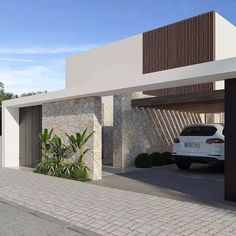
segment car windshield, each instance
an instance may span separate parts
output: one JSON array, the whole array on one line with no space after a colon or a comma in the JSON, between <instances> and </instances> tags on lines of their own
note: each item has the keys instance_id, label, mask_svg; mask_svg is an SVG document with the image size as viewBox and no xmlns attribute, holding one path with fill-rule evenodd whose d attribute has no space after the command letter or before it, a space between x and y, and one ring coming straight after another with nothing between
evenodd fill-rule
<instances>
[{"instance_id":1,"label":"car windshield","mask_svg":"<svg viewBox=\"0 0 236 236\"><path fill-rule=\"evenodd\" d=\"M194 126L190 127L186 127L181 133L180 136L212 136L216 133L217 129L213 126Z\"/></svg>"}]
</instances>

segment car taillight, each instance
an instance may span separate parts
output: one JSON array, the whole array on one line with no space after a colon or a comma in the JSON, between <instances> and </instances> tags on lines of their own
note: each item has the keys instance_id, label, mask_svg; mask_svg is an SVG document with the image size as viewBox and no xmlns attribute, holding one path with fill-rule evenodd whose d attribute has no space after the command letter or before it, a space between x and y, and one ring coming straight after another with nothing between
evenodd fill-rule
<instances>
[{"instance_id":1,"label":"car taillight","mask_svg":"<svg viewBox=\"0 0 236 236\"><path fill-rule=\"evenodd\" d=\"M206 140L206 143L209 144L215 144L224 143L224 140L217 138L214 138Z\"/></svg>"},{"instance_id":2,"label":"car taillight","mask_svg":"<svg viewBox=\"0 0 236 236\"><path fill-rule=\"evenodd\" d=\"M179 138L176 138L172 141L175 143L180 143L180 142Z\"/></svg>"}]
</instances>

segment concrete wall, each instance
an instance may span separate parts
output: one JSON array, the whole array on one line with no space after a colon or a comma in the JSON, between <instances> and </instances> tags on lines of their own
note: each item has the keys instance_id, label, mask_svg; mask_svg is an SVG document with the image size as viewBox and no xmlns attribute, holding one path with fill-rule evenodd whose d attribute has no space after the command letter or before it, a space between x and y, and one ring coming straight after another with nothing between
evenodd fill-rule
<instances>
[{"instance_id":1,"label":"concrete wall","mask_svg":"<svg viewBox=\"0 0 236 236\"><path fill-rule=\"evenodd\" d=\"M42 129L47 128L52 129L53 127L55 133L59 135L62 139L64 143L68 143L68 139L65 134L74 134L77 132L81 132L87 127L89 132L94 131L95 132L91 139L87 143L85 148L89 148L91 149L87 154L84 160L87 165L91 170L90 174L90 178L95 179L101 179L101 114L101 98L95 97L88 97L90 98L85 98L70 100L47 103L42 105Z\"/></svg>"},{"instance_id":2,"label":"concrete wall","mask_svg":"<svg viewBox=\"0 0 236 236\"><path fill-rule=\"evenodd\" d=\"M114 122L113 145L113 165L120 168L133 166L134 160L139 153L146 152L150 154L153 152L171 151L172 145L172 141L180 132L184 126L196 123L201 123L200 115L190 113L167 110L161 110L153 108L132 108L131 103L132 95L118 95L114 97Z\"/></svg>"}]
</instances>

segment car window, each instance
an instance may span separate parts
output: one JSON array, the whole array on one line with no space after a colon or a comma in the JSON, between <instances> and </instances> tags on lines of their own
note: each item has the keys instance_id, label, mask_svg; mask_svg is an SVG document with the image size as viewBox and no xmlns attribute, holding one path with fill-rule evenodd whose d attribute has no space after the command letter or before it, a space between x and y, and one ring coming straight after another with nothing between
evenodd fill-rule
<instances>
[{"instance_id":1,"label":"car window","mask_svg":"<svg viewBox=\"0 0 236 236\"><path fill-rule=\"evenodd\" d=\"M191 127L187 127L181 132L180 136L212 136L216 133L217 129L213 126L195 126Z\"/></svg>"}]
</instances>

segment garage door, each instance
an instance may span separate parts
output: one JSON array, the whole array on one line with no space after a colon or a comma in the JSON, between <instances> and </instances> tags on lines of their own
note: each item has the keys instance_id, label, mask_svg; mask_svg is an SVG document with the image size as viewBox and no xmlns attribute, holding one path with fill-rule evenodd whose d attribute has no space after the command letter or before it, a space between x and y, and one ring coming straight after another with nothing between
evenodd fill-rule
<instances>
[{"instance_id":1,"label":"garage door","mask_svg":"<svg viewBox=\"0 0 236 236\"><path fill-rule=\"evenodd\" d=\"M32 107L20 108L20 156L19 158L20 166L30 167L34 167L41 159L41 152L40 143L38 138L38 134L41 132L42 128L42 110L41 106L34 106Z\"/></svg>"}]
</instances>

